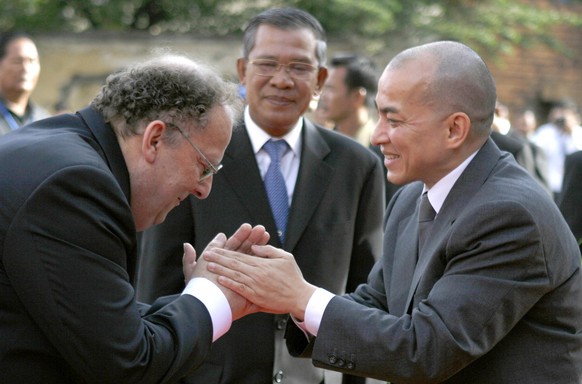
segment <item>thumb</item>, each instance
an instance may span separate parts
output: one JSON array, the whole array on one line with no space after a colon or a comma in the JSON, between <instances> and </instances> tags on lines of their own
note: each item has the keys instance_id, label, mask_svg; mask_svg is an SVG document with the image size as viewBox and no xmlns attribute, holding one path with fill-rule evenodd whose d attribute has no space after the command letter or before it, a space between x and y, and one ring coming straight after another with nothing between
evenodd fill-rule
<instances>
[{"instance_id":1,"label":"thumb","mask_svg":"<svg viewBox=\"0 0 582 384\"><path fill-rule=\"evenodd\" d=\"M187 243L184 243L183 246L184 251L183 260L188 264L192 264L196 262L196 252L194 248L191 244Z\"/></svg>"},{"instance_id":2,"label":"thumb","mask_svg":"<svg viewBox=\"0 0 582 384\"><path fill-rule=\"evenodd\" d=\"M223 233L218 233L214 238L208 245L207 248L216 247L222 248L225 246L227 239L225 234Z\"/></svg>"}]
</instances>

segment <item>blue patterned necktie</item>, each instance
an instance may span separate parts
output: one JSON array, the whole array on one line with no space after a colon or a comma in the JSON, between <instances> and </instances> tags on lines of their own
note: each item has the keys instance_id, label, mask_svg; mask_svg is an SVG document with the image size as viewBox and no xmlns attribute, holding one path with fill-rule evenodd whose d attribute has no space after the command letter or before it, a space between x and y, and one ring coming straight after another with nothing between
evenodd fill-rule
<instances>
[{"instance_id":1,"label":"blue patterned necktie","mask_svg":"<svg viewBox=\"0 0 582 384\"><path fill-rule=\"evenodd\" d=\"M271 162L265 175L264 182L271 209L276 223L280 240L282 244L284 243L289 207L288 195L284 179L280 167L280 160L282 155L288 147L286 141L282 140L268 140L263 147L268 153L271 159Z\"/></svg>"}]
</instances>

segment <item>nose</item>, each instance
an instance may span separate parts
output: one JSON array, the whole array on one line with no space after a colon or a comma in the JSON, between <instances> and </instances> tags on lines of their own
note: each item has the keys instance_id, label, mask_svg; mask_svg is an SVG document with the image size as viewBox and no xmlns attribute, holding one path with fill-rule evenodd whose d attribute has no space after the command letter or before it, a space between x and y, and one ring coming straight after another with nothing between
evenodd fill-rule
<instances>
[{"instance_id":1,"label":"nose","mask_svg":"<svg viewBox=\"0 0 582 384\"><path fill-rule=\"evenodd\" d=\"M289 85L293 85L294 83L293 79L290 74L288 67L280 65L276 72L274 74L271 78L271 82L277 85L281 85L282 84L286 86Z\"/></svg>"},{"instance_id":2,"label":"nose","mask_svg":"<svg viewBox=\"0 0 582 384\"><path fill-rule=\"evenodd\" d=\"M207 198L212 188L213 176L211 176L201 181L198 181L195 187L191 192L195 197L202 200L203 199Z\"/></svg>"},{"instance_id":3,"label":"nose","mask_svg":"<svg viewBox=\"0 0 582 384\"><path fill-rule=\"evenodd\" d=\"M372 133L370 140L372 145L377 146L388 143L389 141L388 128L384 126L382 120L379 120L376 124L376 125Z\"/></svg>"}]
</instances>

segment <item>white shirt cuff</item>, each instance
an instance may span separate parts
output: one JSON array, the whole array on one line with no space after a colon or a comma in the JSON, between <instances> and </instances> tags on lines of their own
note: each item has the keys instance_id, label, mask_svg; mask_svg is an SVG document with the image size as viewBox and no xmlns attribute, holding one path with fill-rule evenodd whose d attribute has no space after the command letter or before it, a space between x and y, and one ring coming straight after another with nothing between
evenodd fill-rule
<instances>
[{"instance_id":1,"label":"white shirt cuff","mask_svg":"<svg viewBox=\"0 0 582 384\"><path fill-rule=\"evenodd\" d=\"M226 333L230 329L232 322L232 312L227 299L220 289L214 283L207 279L199 277L191 279L186 286L182 294L188 294L197 298L204 304L210 314L213 326L213 342Z\"/></svg>"},{"instance_id":2,"label":"white shirt cuff","mask_svg":"<svg viewBox=\"0 0 582 384\"><path fill-rule=\"evenodd\" d=\"M305 312L305 317L304 322L305 330L314 336L317 336L322 317L325 310L331 299L335 297L334 294L321 288L317 288L308 302Z\"/></svg>"}]
</instances>

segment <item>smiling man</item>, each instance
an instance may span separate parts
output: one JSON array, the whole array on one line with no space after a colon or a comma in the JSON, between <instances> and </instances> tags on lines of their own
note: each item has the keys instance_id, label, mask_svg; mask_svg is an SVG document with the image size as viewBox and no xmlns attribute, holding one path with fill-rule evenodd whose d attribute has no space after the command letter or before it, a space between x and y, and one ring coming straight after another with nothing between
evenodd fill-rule
<instances>
[{"instance_id":1,"label":"smiling man","mask_svg":"<svg viewBox=\"0 0 582 384\"><path fill-rule=\"evenodd\" d=\"M137 247L136 232L163 221L168 213L189 195L202 200L207 197L231 135L234 120L240 107L235 85L225 82L213 71L184 57L166 56L133 66L110 76L90 106L74 114L66 114L36 122L0 137L0 314L0 383L171 383L198 366L209 352L212 343L228 330L232 321L248 313L251 309L242 298L213 284L214 279L195 265L195 252L187 245L183 265L186 288L166 304L152 307L136 302L132 283ZM223 234L213 239L211 246L225 245L244 251L253 243L265 244L269 237L262 227L252 227L244 224L228 241Z\"/></svg>"},{"instance_id":2,"label":"smiling man","mask_svg":"<svg viewBox=\"0 0 582 384\"><path fill-rule=\"evenodd\" d=\"M338 296L318 287L300 273L291 254L267 245L252 248L260 258L217 248L203 257L209 269L224 276L220 281L270 313L291 313L300 326L290 321L286 334L288 347L294 355L309 356L316 366L398 383L578 383L582 381L582 278L578 245L554 202L541 186L506 152L501 152L489 136L496 102L496 86L486 64L472 49L458 42L442 41L411 48L396 55L381 75L376 99L380 118L371 140L382 149L390 181L404 185L389 203L385 223L383 257L374 267L366 282L350 295Z\"/></svg>"},{"instance_id":3,"label":"smiling man","mask_svg":"<svg viewBox=\"0 0 582 384\"><path fill-rule=\"evenodd\" d=\"M293 8L274 8L259 14L250 21L244 33L242 55L235 63L240 81L245 86L247 105L242 126L235 130L223 160L224 168L214 179L215 191L205 200L190 198L168 216L167 221L144 232L138 280L138 297L148 302L162 295L180 292L184 285L181 269L182 243L191 241L197 249L204 246L218 232L230 233L244 222L264 225L271 235L271 244L283 247L296 255L299 267L311 280L335 293L351 292L363 282L381 251L381 223L384 207L384 180L381 162L371 151L345 136L316 125L303 116L314 94L320 91L327 75L325 34L319 22L309 13ZM285 347L283 337L287 315L256 314L235 322L231 331L214 344L210 355L201 368L185 379L186 383L225 384L251 384L275 382L305 384L331 383L330 373L314 367L309 360L291 358ZM271 159L270 145L280 145L279 157ZM275 196L281 197L280 204L275 203Z\"/></svg>"}]
</instances>

